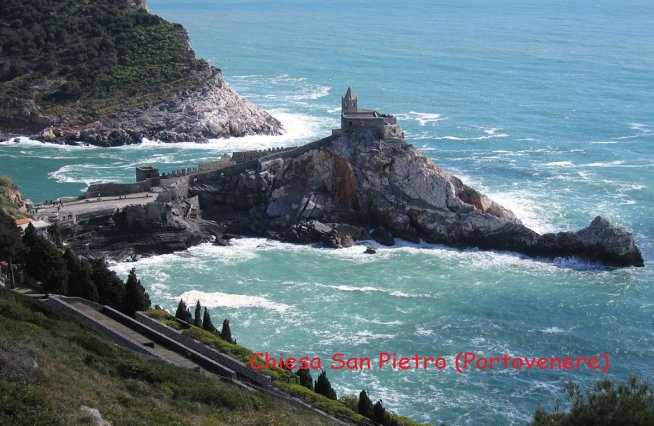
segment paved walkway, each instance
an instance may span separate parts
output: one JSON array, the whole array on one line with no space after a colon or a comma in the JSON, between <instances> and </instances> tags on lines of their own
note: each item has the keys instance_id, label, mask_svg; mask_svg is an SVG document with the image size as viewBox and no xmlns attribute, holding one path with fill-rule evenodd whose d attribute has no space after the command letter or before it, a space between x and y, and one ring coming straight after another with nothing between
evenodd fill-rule
<instances>
[{"instance_id":1,"label":"paved walkway","mask_svg":"<svg viewBox=\"0 0 654 426\"><path fill-rule=\"evenodd\" d=\"M154 343L151 339L112 319L93 308L81 302L72 300L66 300L66 302L90 316L98 322L141 344L150 347L159 355L177 365L181 367L200 371L204 374L211 374L203 369L201 369L199 365L177 353Z\"/></svg>"},{"instance_id":2,"label":"paved walkway","mask_svg":"<svg viewBox=\"0 0 654 426\"><path fill-rule=\"evenodd\" d=\"M41 216L46 214L49 216L57 216L64 217L70 214L77 216L81 214L113 208L122 208L131 205L142 205L155 201L158 194L151 192L143 192L121 197L100 197L88 199L63 202L61 207L58 203L52 204L40 204L35 206L38 210L36 215Z\"/></svg>"}]
</instances>

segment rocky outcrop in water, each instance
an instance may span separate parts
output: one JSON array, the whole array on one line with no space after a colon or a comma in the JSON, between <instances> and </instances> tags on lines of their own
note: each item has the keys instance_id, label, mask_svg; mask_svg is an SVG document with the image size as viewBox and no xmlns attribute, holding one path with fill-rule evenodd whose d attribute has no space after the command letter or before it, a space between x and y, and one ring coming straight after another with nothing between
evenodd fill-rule
<instances>
[{"instance_id":1,"label":"rocky outcrop in water","mask_svg":"<svg viewBox=\"0 0 654 426\"><path fill-rule=\"evenodd\" d=\"M354 241L373 238L385 245L392 245L394 238L445 244L450 246L513 251L536 257L556 258L572 256L613 266L643 266L643 259L630 233L598 217L586 228L579 231L540 235L522 224L513 213L437 166L401 139L376 140L368 134L335 136L274 158L263 158L254 165L230 173L227 169L219 176L209 177L190 189L190 194L199 196L201 207L215 221L228 216L234 231L247 234L264 235L295 242L320 241L331 247L350 246Z\"/></svg>"},{"instance_id":2,"label":"rocky outcrop in water","mask_svg":"<svg viewBox=\"0 0 654 426\"><path fill-rule=\"evenodd\" d=\"M93 243L99 249L104 247L115 253L118 247L113 242L129 241L134 252L165 252L206 240L213 234L221 242L223 233L261 236L297 243L319 243L335 248L352 246L356 241L373 239L384 245L393 245L396 238L417 242L421 240L456 247L511 251L542 258L573 257L613 266L643 266L643 258L630 233L598 216L588 227L578 231L541 235L523 225L513 213L437 166L402 139L376 140L368 133L330 137L301 147L236 164L224 169L189 176L185 185L178 185L174 195L161 194L155 204L130 208L114 215L109 225ZM197 197L200 213L197 219L189 218L182 205L188 197Z\"/></svg>"}]
</instances>

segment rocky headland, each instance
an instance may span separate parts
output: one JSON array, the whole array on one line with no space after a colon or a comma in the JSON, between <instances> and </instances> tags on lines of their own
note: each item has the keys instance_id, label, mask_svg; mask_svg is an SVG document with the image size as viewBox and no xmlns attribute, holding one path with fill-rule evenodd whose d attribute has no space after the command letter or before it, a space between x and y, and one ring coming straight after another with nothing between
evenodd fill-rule
<instances>
[{"instance_id":1,"label":"rocky headland","mask_svg":"<svg viewBox=\"0 0 654 426\"><path fill-rule=\"evenodd\" d=\"M39 0L27 3L16 0L8 0L2 5L0 16L0 140L17 135L29 136L42 141L72 144L82 142L102 146L112 146L139 143L145 138L169 142L189 141L203 142L208 139L255 134L279 134L283 130L280 122L240 96L225 82L220 70L195 57L188 34L181 25L171 23L149 13L144 0L97 0L81 3L70 0L58 2L55 13L50 2Z\"/></svg>"},{"instance_id":2,"label":"rocky headland","mask_svg":"<svg viewBox=\"0 0 654 426\"><path fill-rule=\"evenodd\" d=\"M85 227L78 225L66 231L69 241L78 251L96 255L102 254L124 259L134 255L169 252L211 239L222 245L235 235L259 236L296 243L320 243L333 248L352 246L356 241L373 239L384 245L393 245L398 238L416 242L420 240L456 247L511 251L538 258L574 257L611 266L643 266L643 258L630 233L597 216L587 228L572 232L539 234L523 225L513 213L442 169L401 138L376 138L370 132L336 133L332 136L301 147L272 154L262 152L258 158L235 162L226 168L185 176L160 194L157 200L145 206L131 206L118 211L100 223Z\"/></svg>"}]
</instances>

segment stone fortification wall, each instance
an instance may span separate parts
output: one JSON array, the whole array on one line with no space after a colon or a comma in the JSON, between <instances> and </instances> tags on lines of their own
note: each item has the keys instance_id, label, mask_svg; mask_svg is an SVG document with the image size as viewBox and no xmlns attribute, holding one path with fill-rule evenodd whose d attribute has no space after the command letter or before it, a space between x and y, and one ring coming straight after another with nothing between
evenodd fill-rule
<instances>
[{"instance_id":1,"label":"stone fortification wall","mask_svg":"<svg viewBox=\"0 0 654 426\"><path fill-rule=\"evenodd\" d=\"M86 198L90 198L110 196L119 196L142 192L146 192L150 191L153 185L151 180L144 181L131 183L103 183L90 185L84 196Z\"/></svg>"},{"instance_id":2,"label":"stone fortification wall","mask_svg":"<svg viewBox=\"0 0 654 426\"><path fill-rule=\"evenodd\" d=\"M270 148L266 150L259 150L239 152L234 152L232 156L233 161L237 163L241 163L257 159L271 155L294 149L294 148L277 147L279 148Z\"/></svg>"},{"instance_id":3,"label":"stone fortification wall","mask_svg":"<svg viewBox=\"0 0 654 426\"><path fill-rule=\"evenodd\" d=\"M190 175L194 173L197 173L199 169L196 167L189 167L187 168L182 168L178 169L168 172L164 172L160 174L160 178L163 180L164 179L168 179L177 177L181 177Z\"/></svg>"}]
</instances>

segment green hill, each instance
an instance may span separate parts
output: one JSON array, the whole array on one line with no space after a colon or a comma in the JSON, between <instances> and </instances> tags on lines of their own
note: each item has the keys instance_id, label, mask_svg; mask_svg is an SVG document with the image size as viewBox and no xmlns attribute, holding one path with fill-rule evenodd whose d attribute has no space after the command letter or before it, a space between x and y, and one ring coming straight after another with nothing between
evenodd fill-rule
<instances>
[{"instance_id":1,"label":"green hill","mask_svg":"<svg viewBox=\"0 0 654 426\"><path fill-rule=\"evenodd\" d=\"M72 318L56 313L40 302L0 288L0 424L13 425L58 425L91 424L91 418L79 409L83 406L98 409L103 418L115 425L280 425L329 424L326 419L277 399L246 391L231 384L202 376L197 373L144 357L126 350Z\"/></svg>"},{"instance_id":2,"label":"green hill","mask_svg":"<svg viewBox=\"0 0 654 426\"><path fill-rule=\"evenodd\" d=\"M177 86L199 84L194 71L208 66L205 62L196 60L186 32L181 25L170 23L148 12L144 5L125 0L63 0L35 0L28 2L17 0L4 0L0 4L0 55L2 63L0 70L0 96L34 100L48 111L68 105L72 102L83 101L92 106L100 105L91 101L106 100L124 96L136 96L159 91L159 97L165 96L166 85L174 82Z\"/></svg>"}]
</instances>

